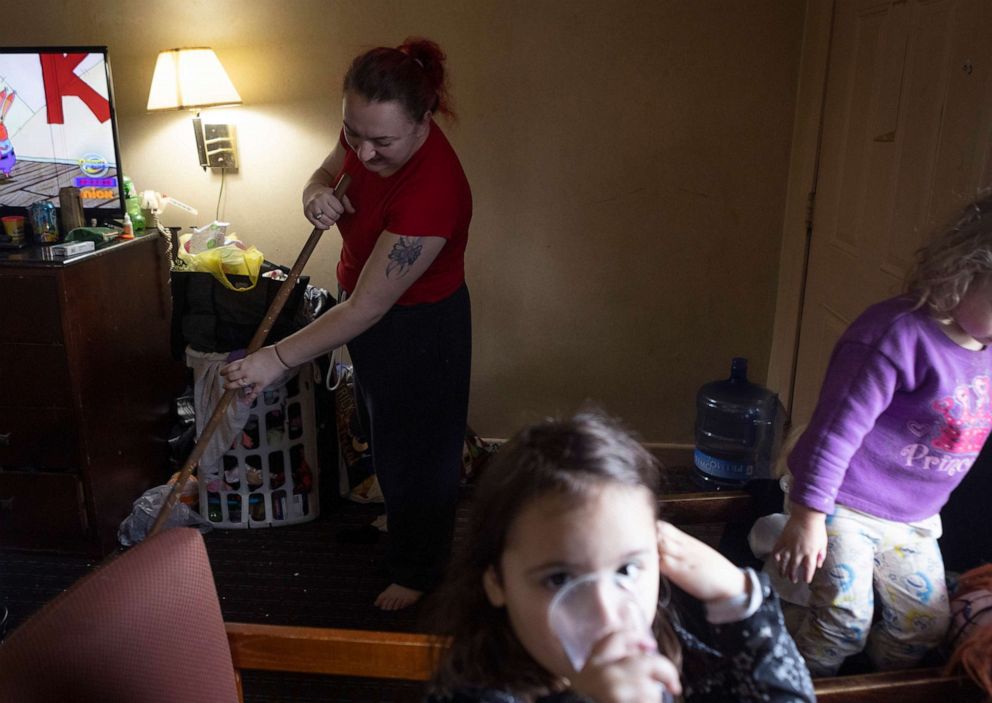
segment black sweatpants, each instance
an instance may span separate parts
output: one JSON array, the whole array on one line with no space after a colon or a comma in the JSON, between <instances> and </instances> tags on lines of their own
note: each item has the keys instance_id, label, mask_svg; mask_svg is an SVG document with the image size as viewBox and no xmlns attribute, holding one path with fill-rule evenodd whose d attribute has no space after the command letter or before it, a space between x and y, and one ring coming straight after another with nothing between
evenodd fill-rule
<instances>
[{"instance_id":1,"label":"black sweatpants","mask_svg":"<svg viewBox=\"0 0 992 703\"><path fill-rule=\"evenodd\" d=\"M355 387L364 404L374 466L385 500L388 522L387 568L394 583L418 590L428 590L437 584L450 553L467 416L471 360L471 315L468 289L465 285L441 302L408 306L394 306L379 322L347 344L355 372Z\"/></svg>"}]
</instances>

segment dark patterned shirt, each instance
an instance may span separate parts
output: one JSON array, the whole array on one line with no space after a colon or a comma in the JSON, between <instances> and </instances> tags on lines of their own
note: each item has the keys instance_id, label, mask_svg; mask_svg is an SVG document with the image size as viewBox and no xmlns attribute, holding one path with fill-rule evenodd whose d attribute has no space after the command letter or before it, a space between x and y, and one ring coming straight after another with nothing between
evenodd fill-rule
<instances>
[{"instance_id":1,"label":"dark patterned shirt","mask_svg":"<svg viewBox=\"0 0 992 703\"><path fill-rule=\"evenodd\" d=\"M678 618L673 624L682 646L683 662L682 679L684 703L813 703L816 699L811 679L804 661L785 627L778 597L771 588L765 574L758 574L764 600L755 613L742 621L718 625L706 622L701 604L683 593L676 594ZM520 699L505 691L465 687L448 697L429 696L426 703L523 703ZM538 698L536 703L585 703L586 699L569 690Z\"/></svg>"}]
</instances>

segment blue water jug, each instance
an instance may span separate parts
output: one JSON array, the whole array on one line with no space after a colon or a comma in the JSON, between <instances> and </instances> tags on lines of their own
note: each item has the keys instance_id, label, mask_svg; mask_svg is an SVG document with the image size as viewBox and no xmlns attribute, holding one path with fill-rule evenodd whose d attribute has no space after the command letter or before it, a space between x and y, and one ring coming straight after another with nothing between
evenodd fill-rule
<instances>
[{"instance_id":1,"label":"blue water jug","mask_svg":"<svg viewBox=\"0 0 992 703\"><path fill-rule=\"evenodd\" d=\"M774 450L777 444L781 422L777 395L761 385L750 383L747 379L747 359L737 356L732 361L730 378L705 384L698 391L696 401L697 411L695 429L694 476L697 483L711 489L739 488L752 479L770 477Z\"/></svg>"}]
</instances>

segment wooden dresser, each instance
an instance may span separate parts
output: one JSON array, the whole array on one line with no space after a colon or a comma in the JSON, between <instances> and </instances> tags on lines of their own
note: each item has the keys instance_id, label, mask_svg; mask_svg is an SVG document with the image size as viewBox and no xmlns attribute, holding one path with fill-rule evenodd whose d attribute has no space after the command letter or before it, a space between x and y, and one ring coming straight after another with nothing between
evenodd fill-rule
<instances>
[{"instance_id":1,"label":"wooden dresser","mask_svg":"<svg viewBox=\"0 0 992 703\"><path fill-rule=\"evenodd\" d=\"M168 260L163 239L154 233L125 242L113 243L97 251L69 258L54 258L49 247L35 247L0 253L0 548L42 549L103 555L116 548L116 529L142 491L167 479L170 400L178 394L181 370L170 357L169 337L171 309Z\"/></svg>"}]
</instances>

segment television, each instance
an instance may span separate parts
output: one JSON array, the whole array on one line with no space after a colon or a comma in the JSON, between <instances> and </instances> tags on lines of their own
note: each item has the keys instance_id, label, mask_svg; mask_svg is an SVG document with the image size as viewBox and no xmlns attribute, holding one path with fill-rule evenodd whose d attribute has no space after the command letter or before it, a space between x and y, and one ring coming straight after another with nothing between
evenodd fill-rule
<instances>
[{"instance_id":1,"label":"television","mask_svg":"<svg viewBox=\"0 0 992 703\"><path fill-rule=\"evenodd\" d=\"M59 208L59 189L68 186L79 187L87 224L95 218L101 225L123 217L125 209L121 164L108 49L100 46L0 47L0 215L25 214L34 202L49 201Z\"/></svg>"}]
</instances>

